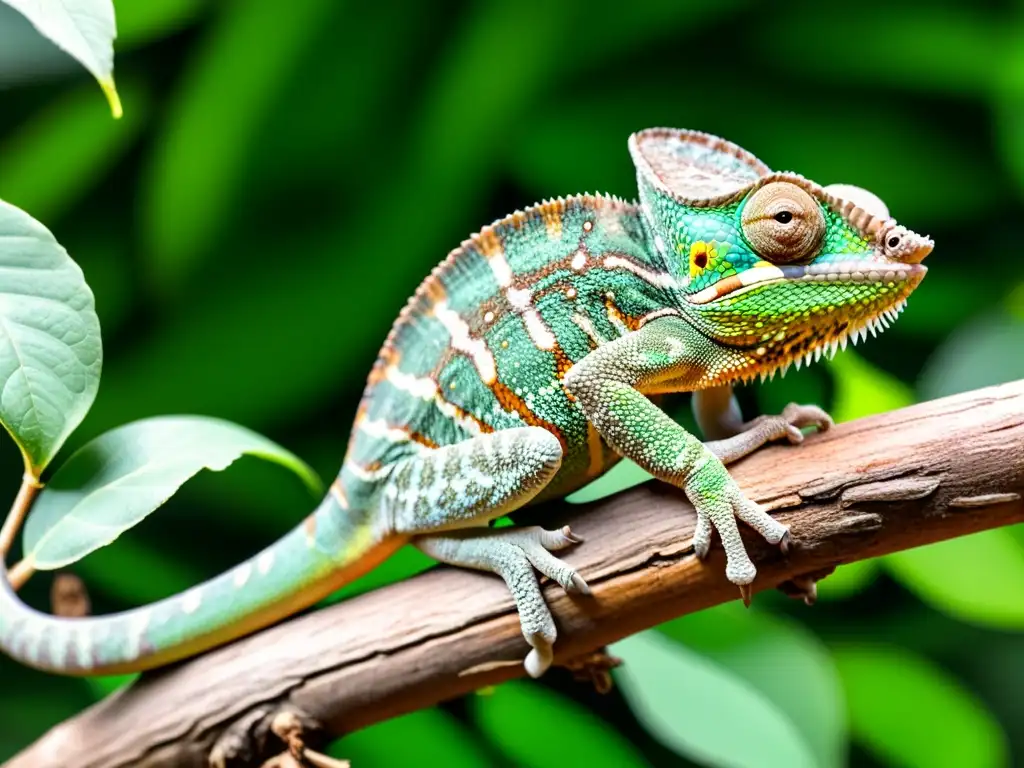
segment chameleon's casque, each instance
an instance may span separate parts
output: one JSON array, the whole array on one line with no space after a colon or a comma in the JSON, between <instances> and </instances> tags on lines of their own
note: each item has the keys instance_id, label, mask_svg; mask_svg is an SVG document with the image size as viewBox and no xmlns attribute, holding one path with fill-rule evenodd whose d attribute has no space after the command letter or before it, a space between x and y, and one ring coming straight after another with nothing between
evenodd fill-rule
<instances>
[{"instance_id":1,"label":"chameleon's casque","mask_svg":"<svg viewBox=\"0 0 1024 768\"><path fill-rule=\"evenodd\" d=\"M292 532L253 559L183 595L115 616L78 620L51 618L23 606L3 579L0 590L0 647L27 664L71 675L133 670L164 664L247 633L311 604L410 541L438 560L499 573L513 591L528 644L527 670L537 676L551 664L555 625L537 584L535 568L575 593L589 591L582 577L551 552L578 542L571 532L516 527L488 528L488 523L537 499L560 496L585 485L625 455L658 478L683 488L699 514L693 549L703 558L716 528L727 555L727 575L748 599L756 572L739 535L738 518L773 543L784 544L789 531L741 493L724 466L774 439L802 440L801 427L829 428L831 420L817 407L790 405L783 414L744 422L731 395L731 384L818 358L889 325L926 272L920 262L932 249L932 241L897 225L876 195L849 185L820 186L794 173L778 173L730 142L697 132L653 128L630 136L629 149L638 173L639 202L587 195L548 201L498 221L460 245L423 281L392 327L367 382L339 477L317 510ZM696 420L710 442L702 443L663 413L648 395L693 390Z\"/></svg>"}]
</instances>

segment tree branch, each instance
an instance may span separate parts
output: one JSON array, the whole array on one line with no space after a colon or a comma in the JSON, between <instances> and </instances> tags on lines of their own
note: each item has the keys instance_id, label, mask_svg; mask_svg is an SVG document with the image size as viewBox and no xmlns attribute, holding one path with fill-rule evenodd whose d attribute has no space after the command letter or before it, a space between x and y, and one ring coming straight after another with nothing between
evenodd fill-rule
<instances>
[{"instance_id":1,"label":"tree branch","mask_svg":"<svg viewBox=\"0 0 1024 768\"><path fill-rule=\"evenodd\" d=\"M54 729L7 764L10 768L150 766L204 766L213 748L220 757L237 753L245 766L284 749L268 735L270 721L283 709L303 713L309 732L340 734L523 674L521 660L528 652L507 590L497 577L438 567L409 580L294 619L180 665L151 674ZM791 528L796 541L788 559L747 530L744 537L759 569L754 591L770 589L793 576L1024 520L1024 380L844 424L799 446L768 447L734 466L734 475L751 497L771 507ZM566 555L593 587L593 598L571 598L550 583L544 588L558 623L557 661L565 662L655 624L739 597L737 589L724 578L724 555L716 544L706 564L697 561L689 544L695 516L682 493L651 482L588 506L550 505L542 509L546 526L568 522L586 541Z\"/></svg>"}]
</instances>

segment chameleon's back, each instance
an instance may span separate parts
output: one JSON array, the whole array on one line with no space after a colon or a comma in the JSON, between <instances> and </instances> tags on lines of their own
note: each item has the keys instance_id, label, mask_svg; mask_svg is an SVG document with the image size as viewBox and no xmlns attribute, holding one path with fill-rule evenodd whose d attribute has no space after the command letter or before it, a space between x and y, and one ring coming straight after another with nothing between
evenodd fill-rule
<instances>
[{"instance_id":1,"label":"chameleon's back","mask_svg":"<svg viewBox=\"0 0 1024 768\"><path fill-rule=\"evenodd\" d=\"M389 466L410 453L459 442L483 433L528 425L543 426L559 438L564 454L561 471L542 496L559 495L588 481L615 459L560 382L566 371L595 347L634 328L651 313L673 305L662 277L663 269L652 253L635 207L612 197L581 196L551 201L496 222L452 252L420 286L392 328L369 379L355 423L341 479L349 496L370 493Z\"/></svg>"}]
</instances>

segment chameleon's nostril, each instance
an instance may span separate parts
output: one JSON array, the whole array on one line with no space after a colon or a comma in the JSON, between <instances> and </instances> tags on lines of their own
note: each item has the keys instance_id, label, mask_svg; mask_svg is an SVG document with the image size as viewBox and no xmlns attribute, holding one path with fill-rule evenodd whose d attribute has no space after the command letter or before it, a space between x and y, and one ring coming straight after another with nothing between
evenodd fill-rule
<instances>
[{"instance_id":1,"label":"chameleon's nostril","mask_svg":"<svg viewBox=\"0 0 1024 768\"><path fill-rule=\"evenodd\" d=\"M905 252L901 254L900 258L902 262L909 264L919 264L930 254L934 246L934 242L930 238L924 237L917 237L911 247L907 248Z\"/></svg>"}]
</instances>

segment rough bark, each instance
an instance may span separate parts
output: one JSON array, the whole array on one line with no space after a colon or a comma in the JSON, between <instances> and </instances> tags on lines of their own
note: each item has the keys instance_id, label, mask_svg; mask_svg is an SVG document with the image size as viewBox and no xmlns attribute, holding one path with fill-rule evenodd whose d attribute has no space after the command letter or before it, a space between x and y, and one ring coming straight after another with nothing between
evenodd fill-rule
<instances>
[{"instance_id":1,"label":"rough bark","mask_svg":"<svg viewBox=\"0 0 1024 768\"><path fill-rule=\"evenodd\" d=\"M173 668L156 672L55 728L7 764L11 768L205 765L211 752L252 766L275 750L268 723L283 709L300 713L310 731L340 734L523 674L520 662L528 650L504 584L488 575L438 567L415 578L297 618ZM790 527L797 542L787 558L749 531L743 533L759 570L754 591L766 590L801 574L1024 520L1024 380L844 424L801 445L766 448L734 466L734 475L751 497L769 506ZM740 597L723 576L724 558L717 544L707 562L697 562L689 543L695 516L684 495L674 489L650 483L586 506L552 505L541 509L546 525L568 522L586 541L567 555L593 587L593 598L571 598L549 583L545 590L559 625L558 660L564 662L663 621Z\"/></svg>"}]
</instances>

